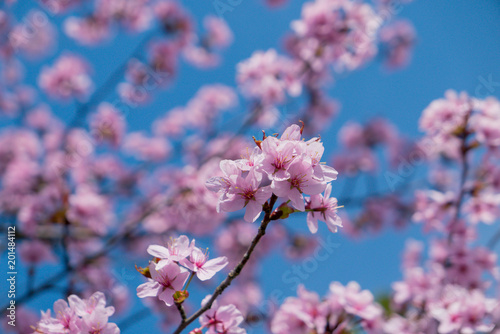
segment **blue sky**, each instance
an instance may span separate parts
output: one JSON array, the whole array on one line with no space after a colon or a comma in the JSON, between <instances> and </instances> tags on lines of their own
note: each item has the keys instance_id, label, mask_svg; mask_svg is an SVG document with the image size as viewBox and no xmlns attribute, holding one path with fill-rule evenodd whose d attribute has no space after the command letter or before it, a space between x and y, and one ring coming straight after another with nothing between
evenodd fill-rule
<instances>
[{"instance_id":1,"label":"blue sky","mask_svg":"<svg viewBox=\"0 0 500 334\"><path fill-rule=\"evenodd\" d=\"M434 99L441 97L447 89L464 90L471 94L500 96L500 86L485 85L488 81L500 82L500 2L496 0L457 1L441 0L427 1L417 0L401 10L398 16L409 19L416 28L418 39L411 64L403 70L391 73L383 69L376 60L361 70L341 76L328 90L330 95L342 103L341 113L330 128L321 135L329 154L337 147L337 131L348 120L363 121L374 116L385 116L398 126L400 131L411 137L418 137L417 122L423 109ZM182 63L174 88L159 93L152 104L134 110L126 116L131 130L147 129L154 118L175 106L185 104L201 85L215 83L234 85L235 65L256 50L281 49L282 38L289 30L290 21L299 17L302 1L291 0L283 9L267 10L261 0L244 0L230 12L226 12L224 16L235 35L235 42L224 55L224 65L214 70L200 71ZM339 233L332 237L323 225L319 232L323 241L330 237L336 245L330 255L302 281L308 288L324 294L330 282L335 280L346 283L352 279L376 293L387 291L391 282L400 278L399 265L402 247L409 235L421 240L420 227L415 226L399 232L390 230L371 238L354 241ZM60 33L59 49L79 53L87 57L94 66L96 86L105 80L107 74L125 59L141 38L140 36L120 35L105 46L88 50L76 45ZM293 264L279 256L273 256L266 260L262 271L263 287L267 294L280 289L286 295L294 295L289 284L283 282L282 277ZM183 4L192 12L199 26L204 15L216 13L212 1L183 0ZM72 105L56 104L52 108L62 119L70 119L74 112ZM36 309L49 308L55 295L43 295L30 304ZM307 233L304 216L286 222L290 227ZM27 81L35 82L38 70L42 63L34 63L27 74ZM130 328L129 333L138 333L145 322ZM19 4L15 10L19 15L27 10L26 5ZM134 268L126 268L127 273L134 275ZM244 109L244 101L240 100L240 114ZM298 266L314 266L299 261ZM342 188L334 183L334 191ZM141 280L133 280L131 284L139 284ZM60 22L59 18L51 18L55 23ZM47 60L52 64L53 57Z\"/></svg>"}]
</instances>

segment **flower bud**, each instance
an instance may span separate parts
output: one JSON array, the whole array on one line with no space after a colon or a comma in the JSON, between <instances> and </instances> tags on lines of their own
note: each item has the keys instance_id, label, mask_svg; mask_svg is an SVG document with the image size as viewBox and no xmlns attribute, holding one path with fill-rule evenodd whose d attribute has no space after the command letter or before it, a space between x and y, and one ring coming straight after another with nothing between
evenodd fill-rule
<instances>
[{"instance_id":1,"label":"flower bud","mask_svg":"<svg viewBox=\"0 0 500 334\"><path fill-rule=\"evenodd\" d=\"M179 304L185 301L189 296L189 292L185 290L183 291L176 291L173 296L175 302Z\"/></svg>"}]
</instances>

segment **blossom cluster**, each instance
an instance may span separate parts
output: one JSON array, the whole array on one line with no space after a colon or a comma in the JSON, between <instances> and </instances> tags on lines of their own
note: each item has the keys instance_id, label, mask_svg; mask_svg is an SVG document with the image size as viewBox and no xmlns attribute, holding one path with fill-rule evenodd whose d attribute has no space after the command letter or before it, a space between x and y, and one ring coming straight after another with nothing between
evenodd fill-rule
<instances>
[{"instance_id":1,"label":"blossom cluster","mask_svg":"<svg viewBox=\"0 0 500 334\"><path fill-rule=\"evenodd\" d=\"M195 240L190 241L187 236L183 235L171 240L166 247L158 245L150 245L147 250L150 255L154 256L154 260L150 262L149 267L142 269L138 269L144 276L148 277L148 282L141 284L137 289L137 294L140 298L151 297L157 297L168 306L170 306L177 302L181 303L188 295L187 290L190 280L186 287L183 287L191 274L191 277L196 275L199 280L204 281L211 279L216 273L224 268L228 264L227 257L220 257L209 260L208 253L195 246Z\"/></svg>"},{"instance_id":2,"label":"blossom cluster","mask_svg":"<svg viewBox=\"0 0 500 334\"><path fill-rule=\"evenodd\" d=\"M397 194L399 188L405 185L412 170L408 170L408 165L412 168L412 162L423 163L425 155L424 151L398 131L395 125L383 118L379 117L370 120L365 123L350 121L343 125L338 134L339 141L342 145L341 149L331 157L331 162L339 172L348 177L346 180L347 184L353 184L357 179L365 177L370 180L366 192L372 194L366 198L360 197L359 210L353 211L354 205L349 205L351 209L348 215L341 217L346 221L345 232L352 236L359 236L363 233L379 232L382 228L392 225L398 228L408 225L408 221L413 211L413 201ZM379 176L382 176L392 191L386 193L379 190ZM352 204L348 199L346 204Z\"/></svg>"},{"instance_id":3,"label":"blossom cluster","mask_svg":"<svg viewBox=\"0 0 500 334\"><path fill-rule=\"evenodd\" d=\"M207 188L219 194L218 211L231 212L246 208L244 219L249 222L257 220L262 211L262 206L273 194L286 202L291 202L293 209L300 211L306 211L307 200L308 224L311 232L315 233L317 229L317 218L324 220L332 231L336 231L336 226L342 226L336 214L337 209L336 200L329 197L331 190L329 183L337 178L337 172L333 168L321 163L324 147L319 138L313 138L307 141L301 140L302 130L298 125L291 125L283 133L280 138L264 135L263 141L256 141L257 146L247 152L247 156L237 160L221 160L220 167L225 176L212 178L207 181ZM304 194L315 196L305 200ZM326 190L324 197L319 195Z\"/></svg>"},{"instance_id":4,"label":"blossom cluster","mask_svg":"<svg viewBox=\"0 0 500 334\"><path fill-rule=\"evenodd\" d=\"M420 120L420 126L426 133L426 139L433 143L433 150L428 150L430 159L434 159L442 155L453 160L468 164L468 156L481 148L486 150L482 163L478 168L477 177L464 185L463 198L457 198L453 191L449 189L451 180L445 182L441 181L436 185L436 189L418 192L416 196L416 211L413 217L416 221L422 222L431 229L443 230L450 227L443 218L448 218L448 223L455 223L452 218L456 215L458 201L464 203L463 210L468 222L475 224L479 223L492 224L500 217L500 196L496 179L498 168L498 150L500 146L500 133L498 125L500 118L500 102L495 98L491 97L484 99L471 98L464 92L459 94L453 91L447 91L444 98L433 101L424 111Z\"/></svg>"},{"instance_id":5,"label":"blossom cluster","mask_svg":"<svg viewBox=\"0 0 500 334\"><path fill-rule=\"evenodd\" d=\"M50 309L43 313L40 321L36 324L34 333L53 334L66 333L70 334L91 333L114 334L119 334L120 330L116 324L109 322L109 317L113 315L115 311L113 306L106 306L106 300L103 292L96 292L87 299L82 299L75 295L69 295L68 301L61 299L56 301L53 307L54 317Z\"/></svg>"},{"instance_id":6,"label":"blossom cluster","mask_svg":"<svg viewBox=\"0 0 500 334\"><path fill-rule=\"evenodd\" d=\"M195 329L190 332L190 334L201 334L203 329L207 329L206 334L216 334L220 333L243 334L247 333L244 328L240 327L244 320L242 313L233 304L221 305L215 300L210 309L201 316L200 316L199 320L201 327ZM212 297L208 294L202 302L202 306Z\"/></svg>"},{"instance_id":7,"label":"blossom cluster","mask_svg":"<svg viewBox=\"0 0 500 334\"><path fill-rule=\"evenodd\" d=\"M433 140L438 148L434 153L441 153L452 159L458 159L461 155L462 149L474 148L477 145L483 145L490 150L496 151L500 145L500 132L499 128L500 116L500 103L495 97L489 97L485 99L480 99L471 97L465 92L458 93L454 91L450 90L445 93L445 98L438 99L432 102L423 112L420 122L420 129L425 132L427 137ZM466 147L462 148L462 139L466 139L467 143Z\"/></svg>"},{"instance_id":8,"label":"blossom cluster","mask_svg":"<svg viewBox=\"0 0 500 334\"><path fill-rule=\"evenodd\" d=\"M354 69L360 66L376 54L377 48L375 43L377 28L381 19L369 4L348 0L337 1L333 0L317 0L303 5L301 19L291 23L294 34L290 39L289 44L291 53L298 58L306 62L318 74L330 64L343 68Z\"/></svg>"},{"instance_id":9,"label":"blossom cluster","mask_svg":"<svg viewBox=\"0 0 500 334\"><path fill-rule=\"evenodd\" d=\"M297 297L288 297L275 314L271 323L271 332L275 334L296 333L307 333L311 332L325 334L336 328L339 332L356 330L358 323L368 333L381 333L383 323L381 319L383 314L383 308L375 302L372 294L367 290L362 290L357 282L350 282L346 286L334 281L330 286L329 294L322 300L317 293L306 290L302 285L298 287Z\"/></svg>"},{"instance_id":10,"label":"blossom cluster","mask_svg":"<svg viewBox=\"0 0 500 334\"><path fill-rule=\"evenodd\" d=\"M434 331L439 333L478 332L491 332L494 323L500 320L500 304L493 298L487 297L486 292L489 287L484 278L487 273L493 276L496 281L499 277L499 269L496 264L497 260L497 255L483 247L471 248L468 244L472 237L470 229L461 229L465 232L459 235L466 239L452 242L451 247L446 240L437 240L432 243L429 250L430 258L426 271L419 263L423 246L420 242L413 241L408 243L404 258L404 280L393 283L394 293L392 299L393 305L398 314L387 320L387 326L391 328L390 333L405 333Z\"/></svg>"}]
</instances>

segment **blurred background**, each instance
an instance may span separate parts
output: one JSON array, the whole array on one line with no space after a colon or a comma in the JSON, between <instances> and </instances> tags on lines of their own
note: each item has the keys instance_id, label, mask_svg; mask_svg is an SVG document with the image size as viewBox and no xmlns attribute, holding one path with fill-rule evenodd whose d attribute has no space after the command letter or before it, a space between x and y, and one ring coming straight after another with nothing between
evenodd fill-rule
<instances>
[{"instance_id":1,"label":"blurred background","mask_svg":"<svg viewBox=\"0 0 500 334\"><path fill-rule=\"evenodd\" d=\"M409 65L400 69L388 69L380 56L356 71L335 75L335 80L327 88L328 95L338 100L342 107L331 125L320 133L326 150L325 156L329 157L337 151L339 129L348 121L364 123L375 117L384 117L394 124L404 136L415 139L419 136L418 121L422 111L432 100L442 97L447 89L468 92L471 96L484 97L488 95L500 97L500 3L494 0L462 1L417 1L400 6L397 16L413 23L417 36ZM332 234L321 223L318 235L320 248L325 250L326 256L309 256L295 260L276 252L269 253L259 271L264 298L282 299L295 293L298 280L309 289L324 295L331 281L347 282L355 280L378 296L390 291L390 282L400 279L401 253L408 238L423 240L421 226L410 223L401 228L385 227L377 232L351 236L340 229L338 234ZM174 107L185 105L202 85L217 83L235 86L236 65L257 50L275 49L283 51L283 39L290 31L290 22L300 17L303 1L291 0L276 8L269 8L261 1L244 0L221 15L235 35L233 44L221 54L222 65L212 69L200 70L181 61L175 81L168 88L157 93L151 103L133 108L126 115L127 128L131 131L148 130L155 119ZM131 34L120 32L101 45L90 48L80 45L65 35L61 28L65 16L49 16L50 20L58 30L57 44L48 56L40 60L21 60L25 66L25 82L35 85L42 67L53 62L62 53L66 51L82 55L92 64L95 87L102 86L113 71L128 59L147 33ZM160 333L165 331L153 320L156 316L141 312L143 303L134 294L135 287L144 281L131 265L129 259L114 256L113 274L131 289L130 311L116 317L114 322L127 321L126 333ZM340 199L362 196L376 187L376 192L391 192L384 174L362 177L355 188L342 173L333 184L333 194ZM198 27L206 15L218 15L214 1L183 0L182 5L189 10ZM248 105L241 97L239 106L220 120L219 126L231 130L239 127L248 110ZM48 103L56 116L68 123L74 118L78 105L71 103L54 103L42 94L39 99ZM58 292L47 292L30 301L27 305L35 311L49 309L55 300L62 297ZM19 21L33 8L46 9L35 1L19 1L9 9ZM280 114L279 121L270 129L278 132L291 122L286 116L298 106L296 101L278 107ZM283 222L288 230L298 235L308 233L304 215L298 215ZM46 265L37 274L37 280L48 276L60 267L56 265ZM23 278L27 269L21 262L19 266L18 287L20 295L25 289ZM424 176L418 165L407 177L416 182ZM210 285L195 292L193 300L198 300L212 289ZM2 128L15 124L15 118L1 117ZM258 136L261 130L256 127L247 130L245 134ZM112 101L117 92L111 92L105 99ZM6 270L1 269L0 280L5 281ZM263 328L257 327L255 333L262 332ZM1 263L6 263L5 252ZM481 239L486 240L488 236L482 234ZM202 239L199 244L210 242ZM0 294L4 296L4 285Z\"/></svg>"}]
</instances>

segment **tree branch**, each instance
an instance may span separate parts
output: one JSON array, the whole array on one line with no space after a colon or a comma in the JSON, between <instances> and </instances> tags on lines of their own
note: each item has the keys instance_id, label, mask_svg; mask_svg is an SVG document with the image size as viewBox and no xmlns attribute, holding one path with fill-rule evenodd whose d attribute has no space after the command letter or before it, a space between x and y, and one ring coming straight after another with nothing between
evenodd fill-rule
<instances>
[{"instance_id":1,"label":"tree branch","mask_svg":"<svg viewBox=\"0 0 500 334\"><path fill-rule=\"evenodd\" d=\"M183 307L182 303L178 303L176 302L175 304L180 314L181 318L183 322L186 321L187 316Z\"/></svg>"}]
</instances>

